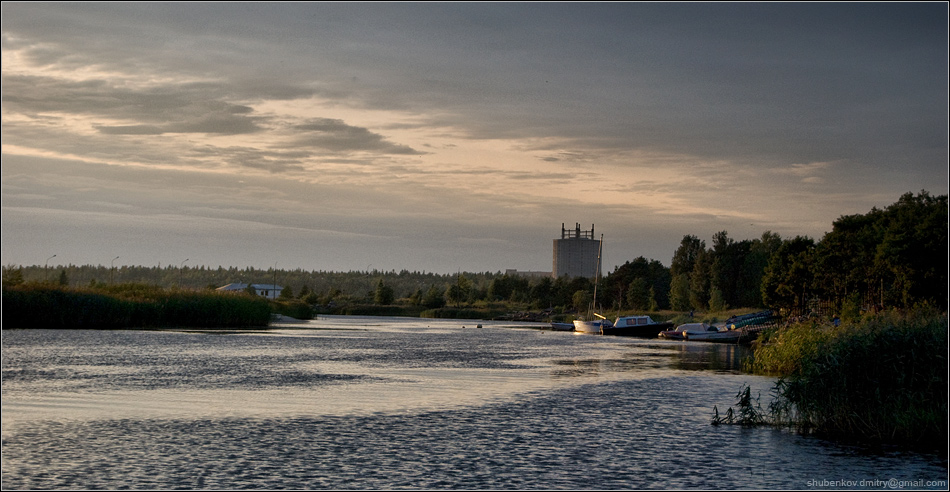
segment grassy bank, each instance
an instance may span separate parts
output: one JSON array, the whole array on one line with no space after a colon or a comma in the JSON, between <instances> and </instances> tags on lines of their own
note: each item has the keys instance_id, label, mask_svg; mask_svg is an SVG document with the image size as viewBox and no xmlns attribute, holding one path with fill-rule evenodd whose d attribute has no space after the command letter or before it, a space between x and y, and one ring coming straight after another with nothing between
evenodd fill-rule
<instances>
[{"instance_id":1,"label":"grassy bank","mask_svg":"<svg viewBox=\"0 0 950 492\"><path fill-rule=\"evenodd\" d=\"M816 322L799 323L769 333L755 344L754 358L749 369L755 373L779 376L775 391L776 400L770 404L770 423L790 426L837 438L880 443L898 443L931 447L945 447L948 429L947 342L948 323L946 315L924 310L909 313L892 312L869 316L837 327Z\"/></svg>"},{"instance_id":2,"label":"grassy bank","mask_svg":"<svg viewBox=\"0 0 950 492\"><path fill-rule=\"evenodd\" d=\"M157 287L133 284L96 288L75 288L37 284L3 288L2 299L2 328L114 329L184 327L222 328L259 327L268 325L271 308L266 300L252 296L204 291L167 290Z\"/></svg>"}]
</instances>

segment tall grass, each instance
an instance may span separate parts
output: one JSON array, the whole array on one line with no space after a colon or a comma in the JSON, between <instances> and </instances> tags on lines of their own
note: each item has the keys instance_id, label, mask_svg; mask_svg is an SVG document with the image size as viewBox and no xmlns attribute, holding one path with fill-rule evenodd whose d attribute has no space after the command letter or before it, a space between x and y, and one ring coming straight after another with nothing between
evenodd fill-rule
<instances>
[{"instance_id":1,"label":"tall grass","mask_svg":"<svg viewBox=\"0 0 950 492\"><path fill-rule=\"evenodd\" d=\"M894 442L945 446L947 437L948 397L947 374L948 370L947 317L943 314L922 310L911 313L890 312L866 317L837 327L810 322L793 325L770 334L757 344L751 368L753 372L780 376L775 388L776 400L769 406L773 422L794 425L801 429L844 438L878 442Z\"/></svg>"},{"instance_id":2,"label":"tall grass","mask_svg":"<svg viewBox=\"0 0 950 492\"><path fill-rule=\"evenodd\" d=\"M63 287L40 284L24 284L16 287L3 288L2 297L2 320L4 328L114 329L129 328L195 327L210 328L232 328L268 325L271 309L266 300L252 296L204 291L167 290L157 287L136 284L115 286L100 289Z\"/></svg>"}]
</instances>

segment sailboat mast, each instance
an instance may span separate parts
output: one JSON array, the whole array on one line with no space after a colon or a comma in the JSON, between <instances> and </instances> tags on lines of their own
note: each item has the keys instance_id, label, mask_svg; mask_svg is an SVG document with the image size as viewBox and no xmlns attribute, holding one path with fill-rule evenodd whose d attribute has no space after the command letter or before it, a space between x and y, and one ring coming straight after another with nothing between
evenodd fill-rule
<instances>
[{"instance_id":1,"label":"sailboat mast","mask_svg":"<svg viewBox=\"0 0 950 492\"><path fill-rule=\"evenodd\" d=\"M597 291L599 281L600 273L600 267L602 251L603 241L603 233L600 241L595 272L595 282L593 298L593 311L596 311L597 307L596 303Z\"/></svg>"},{"instance_id":2,"label":"sailboat mast","mask_svg":"<svg viewBox=\"0 0 950 492\"><path fill-rule=\"evenodd\" d=\"M603 235L602 233L599 247L596 267L595 274L595 283L593 301L593 308L592 312L595 316L596 314L597 307L596 303L597 291L599 281L601 266L601 260L603 244ZM603 334L603 321L600 321L599 323L601 334Z\"/></svg>"}]
</instances>

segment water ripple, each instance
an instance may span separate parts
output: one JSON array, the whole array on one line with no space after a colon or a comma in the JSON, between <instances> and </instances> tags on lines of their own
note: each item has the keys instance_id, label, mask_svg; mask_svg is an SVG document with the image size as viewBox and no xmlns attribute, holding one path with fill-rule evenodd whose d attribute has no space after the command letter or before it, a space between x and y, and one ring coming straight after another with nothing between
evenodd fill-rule
<instances>
[{"instance_id":1,"label":"water ripple","mask_svg":"<svg viewBox=\"0 0 950 492\"><path fill-rule=\"evenodd\" d=\"M358 337L334 338L333 333L288 331L277 336L126 332L3 332L3 489L433 489L446 490L787 489L808 488L808 479L947 479L946 458L902 452L869 452L779 430L708 425L713 405L725 408L745 383L767 391L770 380L737 373L735 349L621 340L507 329L461 330L442 325L427 331L401 321L397 331L375 326Z\"/></svg>"}]
</instances>

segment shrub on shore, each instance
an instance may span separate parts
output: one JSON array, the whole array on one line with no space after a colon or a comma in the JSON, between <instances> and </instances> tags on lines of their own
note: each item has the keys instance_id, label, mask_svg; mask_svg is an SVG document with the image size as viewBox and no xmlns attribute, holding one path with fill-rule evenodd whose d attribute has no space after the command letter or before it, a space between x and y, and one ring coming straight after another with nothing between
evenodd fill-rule
<instances>
[{"instance_id":1,"label":"shrub on shore","mask_svg":"<svg viewBox=\"0 0 950 492\"><path fill-rule=\"evenodd\" d=\"M232 328L268 325L271 310L266 300L249 296L210 292L170 290L139 284L112 286L105 288L73 288L40 284L24 284L3 289L2 297L3 307L2 319L4 328L108 329L180 327Z\"/></svg>"},{"instance_id":2,"label":"shrub on shore","mask_svg":"<svg viewBox=\"0 0 950 492\"><path fill-rule=\"evenodd\" d=\"M837 327L810 322L793 325L777 331L756 347L752 369L756 373L780 376L775 388L776 399L770 406L772 423L792 425L802 430L843 438L874 442L906 443L928 446L946 445L948 406L947 315L922 310L911 313L891 312L870 316Z\"/></svg>"},{"instance_id":3,"label":"shrub on shore","mask_svg":"<svg viewBox=\"0 0 950 492\"><path fill-rule=\"evenodd\" d=\"M308 320L313 319L315 313L312 305L300 299L282 300L278 299L277 301L268 301L273 313L291 317L300 320Z\"/></svg>"}]
</instances>

